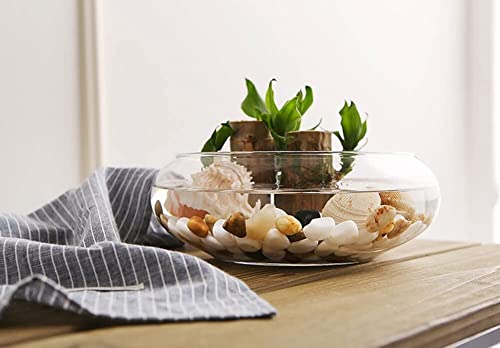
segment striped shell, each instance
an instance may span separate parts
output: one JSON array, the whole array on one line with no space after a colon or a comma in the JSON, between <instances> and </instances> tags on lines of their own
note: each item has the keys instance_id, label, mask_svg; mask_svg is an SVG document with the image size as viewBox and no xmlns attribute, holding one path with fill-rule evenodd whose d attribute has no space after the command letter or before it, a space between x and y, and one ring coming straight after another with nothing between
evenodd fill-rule
<instances>
[{"instance_id":1,"label":"striped shell","mask_svg":"<svg viewBox=\"0 0 500 348\"><path fill-rule=\"evenodd\" d=\"M361 193L340 193L333 196L325 205L322 211L322 215L325 217L332 217L335 221L338 224L345 221L352 220L360 227L362 228L369 214L381 205L381 199L378 193L368 192L363 192Z\"/></svg>"},{"instance_id":2,"label":"striped shell","mask_svg":"<svg viewBox=\"0 0 500 348\"><path fill-rule=\"evenodd\" d=\"M390 192L381 192L380 195L381 200L381 204L393 206L395 208L407 218L410 219L414 216L415 212L415 203L409 193L396 191Z\"/></svg>"}]
</instances>

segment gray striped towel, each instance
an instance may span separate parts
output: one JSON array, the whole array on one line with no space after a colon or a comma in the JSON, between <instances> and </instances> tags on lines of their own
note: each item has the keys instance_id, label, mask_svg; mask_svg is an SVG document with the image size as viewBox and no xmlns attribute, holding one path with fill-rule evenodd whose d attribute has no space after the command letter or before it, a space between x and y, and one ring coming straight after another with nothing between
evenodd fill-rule
<instances>
[{"instance_id":1,"label":"gray striped towel","mask_svg":"<svg viewBox=\"0 0 500 348\"><path fill-rule=\"evenodd\" d=\"M167 246L178 246L179 242L164 232L153 217L149 202L151 186L157 171L152 169L134 168L105 168L94 173L79 188L68 191L55 200L26 216L10 214L0 214L0 316L14 298L43 304L79 313L84 313L101 317L134 321L167 321L213 319L230 319L271 316L275 314L275 309L249 289L244 283L198 258L186 254L147 245L163 243Z\"/></svg>"}]
</instances>

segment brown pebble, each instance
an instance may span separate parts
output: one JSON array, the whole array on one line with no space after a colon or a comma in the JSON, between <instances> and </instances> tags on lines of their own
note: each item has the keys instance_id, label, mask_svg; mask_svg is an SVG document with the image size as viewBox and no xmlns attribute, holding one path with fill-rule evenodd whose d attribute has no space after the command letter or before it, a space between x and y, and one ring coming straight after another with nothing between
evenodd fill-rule
<instances>
[{"instance_id":1,"label":"brown pebble","mask_svg":"<svg viewBox=\"0 0 500 348\"><path fill-rule=\"evenodd\" d=\"M168 221L167 217L163 214L160 214L159 217L159 221L162 226L166 229L168 230Z\"/></svg>"},{"instance_id":2,"label":"brown pebble","mask_svg":"<svg viewBox=\"0 0 500 348\"><path fill-rule=\"evenodd\" d=\"M158 200L157 200L154 207L155 215L159 218L163 213L162 209L162 205L160 201Z\"/></svg>"},{"instance_id":3,"label":"brown pebble","mask_svg":"<svg viewBox=\"0 0 500 348\"><path fill-rule=\"evenodd\" d=\"M225 230L234 235L240 238L242 238L246 236L246 227L245 216L240 212L233 214L224 222L223 227Z\"/></svg>"},{"instance_id":4,"label":"brown pebble","mask_svg":"<svg viewBox=\"0 0 500 348\"><path fill-rule=\"evenodd\" d=\"M206 214L204 218L205 223L208 225L210 231L213 231L213 227L217 220L218 220L215 216L208 214Z\"/></svg>"},{"instance_id":5,"label":"brown pebble","mask_svg":"<svg viewBox=\"0 0 500 348\"><path fill-rule=\"evenodd\" d=\"M189 220L187 224L187 226L191 232L192 232L199 237L203 238L207 236L209 231L209 227L208 226L202 218L198 216L192 216Z\"/></svg>"},{"instance_id":6,"label":"brown pebble","mask_svg":"<svg viewBox=\"0 0 500 348\"><path fill-rule=\"evenodd\" d=\"M290 242L296 242L305 239L306 237L302 231L292 235L287 235L287 239L288 238Z\"/></svg>"}]
</instances>

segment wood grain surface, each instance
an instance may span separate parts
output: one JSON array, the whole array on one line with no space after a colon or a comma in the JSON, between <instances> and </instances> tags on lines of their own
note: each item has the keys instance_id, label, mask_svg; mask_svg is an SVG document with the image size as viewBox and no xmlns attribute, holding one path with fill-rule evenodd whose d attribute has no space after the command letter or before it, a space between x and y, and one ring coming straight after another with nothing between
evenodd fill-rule
<instances>
[{"instance_id":1,"label":"wood grain surface","mask_svg":"<svg viewBox=\"0 0 500 348\"><path fill-rule=\"evenodd\" d=\"M415 347L442 346L462 339L500 323L500 246L471 243L416 240L383 255L373 262L361 265L340 267L290 268L239 266L212 262L217 266L240 278L278 309L278 315L271 319L129 325L120 325L23 303L14 305L1 322L0 341L4 346L29 347L133 347L154 346L183 347L224 347L230 345L240 347L293 347L318 346L361 347L382 346Z\"/></svg>"}]
</instances>

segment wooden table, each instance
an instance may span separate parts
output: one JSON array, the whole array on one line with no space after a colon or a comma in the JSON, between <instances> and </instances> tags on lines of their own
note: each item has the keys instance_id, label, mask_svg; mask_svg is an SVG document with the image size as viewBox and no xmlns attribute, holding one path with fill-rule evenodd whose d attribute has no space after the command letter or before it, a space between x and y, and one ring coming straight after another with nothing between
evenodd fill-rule
<instances>
[{"instance_id":1,"label":"wooden table","mask_svg":"<svg viewBox=\"0 0 500 348\"><path fill-rule=\"evenodd\" d=\"M20 302L11 308L0 323L0 346L33 347L198 347L353 347L382 346L393 347L441 346L455 342L500 324L500 245L482 245L475 243L416 240L383 255L373 263L337 268L283 268L240 266L214 263L219 267L242 279L253 289L277 308L278 315L271 319L130 325L119 325Z\"/></svg>"}]
</instances>

